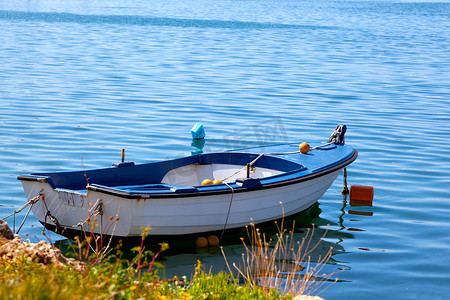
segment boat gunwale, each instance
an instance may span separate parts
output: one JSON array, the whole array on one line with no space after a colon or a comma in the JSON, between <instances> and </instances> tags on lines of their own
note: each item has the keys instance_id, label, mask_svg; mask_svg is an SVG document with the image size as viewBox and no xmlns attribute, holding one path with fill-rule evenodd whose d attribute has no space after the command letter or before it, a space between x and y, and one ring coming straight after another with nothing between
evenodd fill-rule
<instances>
[{"instance_id":1,"label":"boat gunwale","mask_svg":"<svg viewBox=\"0 0 450 300\"><path fill-rule=\"evenodd\" d=\"M234 157L245 166L249 159L253 160L257 158L259 154L255 153L229 151L227 152L219 152L200 154L173 159L165 161L160 161L140 164L127 165L123 167L114 164L109 168L102 168L80 171L67 171L45 172L33 173L25 175L19 175L16 179L26 181L37 181L50 184L53 189L64 189L76 191L77 190L86 190L88 183L87 177L91 178L91 173L98 173L94 176L104 176L99 172L114 172L125 167L140 168L146 168L154 166L163 170L161 174L160 178L155 178L147 183L162 184L161 180L168 171L191 164L207 165L221 162L214 161L214 163L209 162L210 157L217 156L218 160L228 159L231 154ZM277 161L283 163L276 168L270 167L272 169L283 172L286 174L295 172L305 168L302 164L277 157L271 156L265 156L264 159L269 159L272 163ZM67 186L67 183L55 182L55 177L61 178L61 175L67 178L69 176L79 176L81 173L84 183L83 185ZM94 183L112 188L116 186L103 183ZM258 160L255 165L258 167L261 160ZM234 164L228 161L224 164ZM244 156L246 161L241 161Z\"/></svg>"},{"instance_id":2,"label":"boat gunwale","mask_svg":"<svg viewBox=\"0 0 450 300\"><path fill-rule=\"evenodd\" d=\"M267 158L281 160L297 165L301 168L291 170L280 174L246 181L245 179L239 183L235 182L225 185L225 184L210 186L187 186L184 188L178 188L174 185L166 184L167 188L162 193L162 190L134 191L129 191L118 188L114 185L98 183L88 184L81 188L68 189L73 192L82 191L84 195L90 191L94 191L116 196L129 199L148 199L189 197L204 196L227 194L234 192L239 193L280 187L305 181L322 176L342 168L352 163L357 157L358 153L354 148L350 148L352 151L342 158L336 160L330 164L313 169L308 173L300 175L307 169L303 164L273 156L267 156ZM16 177L22 181L36 181L49 184L55 191L61 188L55 185L51 176L52 173L34 173L36 174L22 175ZM256 158L258 154L256 153L241 152L237 149L226 153L236 153L235 150L240 155L245 155ZM205 164L210 164L201 157L198 158L196 163ZM206 158L210 155L214 155L217 153L209 153L204 156ZM181 158L182 159L192 159L194 156ZM104 169L91 170L94 171L99 171ZM66 173L77 173L70 171ZM279 179L274 182L274 178ZM175 161L181 160L177 158Z\"/></svg>"},{"instance_id":3,"label":"boat gunwale","mask_svg":"<svg viewBox=\"0 0 450 300\"><path fill-rule=\"evenodd\" d=\"M91 191L99 192L124 198L131 199L147 199L170 198L209 196L215 195L228 194L234 192L234 193L251 192L257 190L261 190L281 187L298 183L320 177L341 169L355 161L359 153L353 148L353 153L351 157L328 168L315 173L281 181L259 185L255 187L246 187L237 185L233 182L233 192L229 187L212 190L198 190L193 192L169 193L135 193L127 192L107 187L88 184L86 190Z\"/></svg>"}]
</instances>

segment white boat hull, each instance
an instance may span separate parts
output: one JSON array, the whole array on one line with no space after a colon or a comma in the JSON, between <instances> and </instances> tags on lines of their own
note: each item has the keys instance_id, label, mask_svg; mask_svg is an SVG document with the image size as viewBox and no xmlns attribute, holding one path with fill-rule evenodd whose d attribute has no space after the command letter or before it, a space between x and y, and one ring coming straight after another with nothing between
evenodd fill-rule
<instances>
[{"instance_id":1,"label":"white boat hull","mask_svg":"<svg viewBox=\"0 0 450 300\"><path fill-rule=\"evenodd\" d=\"M35 204L32 209L35 216L41 223L55 226L48 216L47 211L57 218L61 227L76 230L93 231L97 234L103 234L121 237L132 237L141 235L143 227L151 227L149 235L182 235L243 227L252 222L256 224L278 219L298 213L310 207L324 194L339 174L340 169L327 174L314 178L287 185L241 192L232 192L215 195L193 195L188 197L166 198L153 198L131 199L90 190L84 193L76 193L53 188L46 182L21 181L28 201L43 191L43 199ZM103 213L98 215L100 206Z\"/></svg>"}]
</instances>

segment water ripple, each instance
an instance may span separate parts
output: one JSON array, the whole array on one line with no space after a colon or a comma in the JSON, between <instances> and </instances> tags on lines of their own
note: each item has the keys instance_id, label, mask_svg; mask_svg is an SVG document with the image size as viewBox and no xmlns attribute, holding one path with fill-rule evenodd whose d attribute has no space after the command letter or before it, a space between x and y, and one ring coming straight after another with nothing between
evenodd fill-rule
<instances>
[{"instance_id":1,"label":"water ripple","mask_svg":"<svg viewBox=\"0 0 450 300\"><path fill-rule=\"evenodd\" d=\"M126 148L126 159L140 163L188 155L194 150L189 130L195 122L203 122L206 132L205 153L272 143L326 141L338 123L348 125L346 143L359 151L358 159L348 167L348 184L374 185L375 193L373 206L353 207L342 193L342 174L320 200L320 214L298 219L299 230L314 223L320 231L332 223L327 241L339 250L328 267L338 272L339 281L320 295L327 299L411 299L428 291L433 299L443 299L450 294L448 280L450 215L450 117L450 59L448 48L450 37L450 4L427 2L285 0L281 1L137 0L49 1L6 0L0 2L0 123L2 135L0 142L0 218L24 204L24 193L15 176L32 172L107 167L121 159L121 149ZM42 226L31 215L20 232L39 239ZM214 256L184 254L185 261L208 260ZM169 256L166 261L176 267L180 262Z\"/></svg>"},{"instance_id":2,"label":"water ripple","mask_svg":"<svg viewBox=\"0 0 450 300\"><path fill-rule=\"evenodd\" d=\"M335 27L325 26L283 24L236 21L214 20L192 19L184 19L140 16L130 15L83 15L68 13L38 12L7 11L0 11L0 19L14 21L36 22L63 23L67 22L71 23L88 24L92 23L101 24L127 25L150 26L159 26L180 27L187 28L191 27L196 28L210 28L233 29L288 29L327 30L336 29Z\"/></svg>"}]
</instances>

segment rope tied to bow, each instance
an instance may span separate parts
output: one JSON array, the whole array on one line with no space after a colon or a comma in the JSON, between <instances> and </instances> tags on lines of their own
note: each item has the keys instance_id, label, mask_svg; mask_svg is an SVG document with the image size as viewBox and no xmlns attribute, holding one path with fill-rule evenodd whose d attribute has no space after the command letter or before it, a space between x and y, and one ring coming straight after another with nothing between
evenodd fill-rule
<instances>
[{"instance_id":1,"label":"rope tied to bow","mask_svg":"<svg viewBox=\"0 0 450 300\"><path fill-rule=\"evenodd\" d=\"M12 216L14 216L13 227L13 233L14 231L17 235L19 233L25 222L34 204L36 204L44 194L44 190L42 188L38 195L32 198L25 204L21 207L13 211L13 213L1 219L4 220ZM27 207L30 206L22 222L17 231L16 233L15 231L15 215L19 213Z\"/></svg>"}]
</instances>

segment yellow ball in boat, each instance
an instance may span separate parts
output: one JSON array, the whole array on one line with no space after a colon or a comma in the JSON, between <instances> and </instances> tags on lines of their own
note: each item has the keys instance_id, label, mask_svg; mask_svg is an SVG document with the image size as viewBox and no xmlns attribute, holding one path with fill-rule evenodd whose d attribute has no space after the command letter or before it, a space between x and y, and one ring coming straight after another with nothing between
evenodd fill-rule
<instances>
[{"instance_id":1,"label":"yellow ball in boat","mask_svg":"<svg viewBox=\"0 0 450 300\"><path fill-rule=\"evenodd\" d=\"M200 248L204 248L208 246L208 240L204 237L199 237L198 239L197 237L196 243L196 247Z\"/></svg>"},{"instance_id":2,"label":"yellow ball in boat","mask_svg":"<svg viewBox=\"0 0 450 300\"><path fill-rule=\"evenodd\" d=\"M222 184L222 181L218 179L214 180L213 182L214 186L216 184Z\"/></svg>"},{"instance_id":3,"label":"yellow ball in boat","mask_svg":"<svg viewBox=\"0 0 450 300\"><path fill-rule=\"evenodd\" d=\"M209 236L207 240L208 240L208 243L210 247L215 247L219 245L219 238L217 236L213 235L212 235L210 236Z\"/></svg>"},{"instance_id":4,"label":"yellow ball in boat","mask_svg":"<svg viewBox=\"0 0 450 300\"><path fill-rule=\"evenodd\" d=\"M305 142L304 142L299 145L299 149L301 153L305 154L309 152L310 148L309 144Z\"/></svg>"},{"instance_id":5,"label":"yellow ball in boat","mask_svg":"<svg viewBox=\"0 0 450 300\"><path fill-rule=\"evenodd\" d=\"M202 186L205 185L210 185L214 183L209 179L204 179L206 180L203 180L201 184Z\"/></svg>"}]
</instances>

